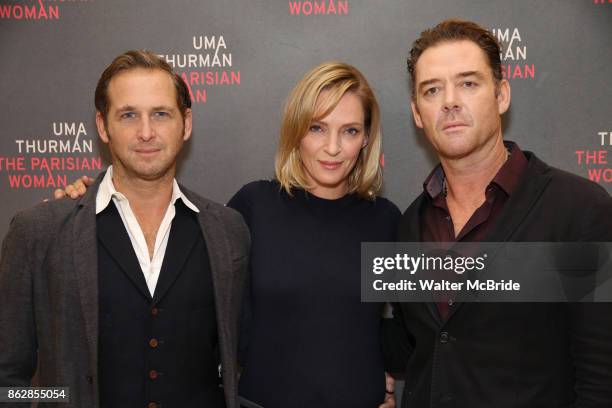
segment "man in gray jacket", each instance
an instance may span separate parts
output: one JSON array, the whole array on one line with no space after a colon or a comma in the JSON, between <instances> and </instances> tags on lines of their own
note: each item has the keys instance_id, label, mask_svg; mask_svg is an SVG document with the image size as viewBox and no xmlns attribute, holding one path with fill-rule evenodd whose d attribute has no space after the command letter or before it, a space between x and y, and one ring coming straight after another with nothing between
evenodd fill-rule
<instances>
[{"instance_id":1,"label":"man in gray jacket","mask_svg":"<svg viewBox=\"0 0 612 408\"><path fill-rule=\"evenodd\" d=\"M200 197L181 186L175 180L177 155L192 133L191 101L186 85L161 58L147 51L129 51L117 57L101 75L95 94L97 130L102 141L109 146L113 164L79 200L53 200L16 214L3 244L0 262L0 387L68 387L71 407L236 407L236 382L237 323L246 273L249 237L247 228L238 213Z\"/></svg>"}]
</instances>

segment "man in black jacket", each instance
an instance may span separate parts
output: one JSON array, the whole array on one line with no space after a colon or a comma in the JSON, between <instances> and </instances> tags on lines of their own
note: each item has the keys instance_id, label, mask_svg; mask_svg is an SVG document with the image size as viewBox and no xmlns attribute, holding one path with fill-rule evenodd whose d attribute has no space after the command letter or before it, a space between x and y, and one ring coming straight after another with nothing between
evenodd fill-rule
<instances>
[{"instance_id":1,"label":"man in black jacket","mask_svg":"<svg viewBox=\"0 0 612 408\"><path fill-rule=\"evenodd\" d=\"M408 62L412 91L412 109L416 125L421 128L437 153L440 163L424 182L424 190L403 215L398 231L399 241L466 242L545 242L612 241L612 199L606 191L596 184L547 165L530 152L524 152L514 143L503 140L501 116L510 107L510 84L502 78L499 45L491 33L474 23L449 19L422 33L413 45ZM402 407L534 408L539 407L612 407L612 303L455 303L451 301L434 303L403 303L394 305L394 324L384 333L389 372L406 372Z\"/></svg>"}]
</instances>

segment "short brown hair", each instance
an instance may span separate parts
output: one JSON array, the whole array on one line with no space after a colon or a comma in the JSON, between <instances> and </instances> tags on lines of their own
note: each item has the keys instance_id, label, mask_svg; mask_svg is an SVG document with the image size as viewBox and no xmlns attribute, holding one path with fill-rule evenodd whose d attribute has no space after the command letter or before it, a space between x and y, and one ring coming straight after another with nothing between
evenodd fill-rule
<instances>
[{"instance_id":1,"label":"short brown hair","mask_svg":"<svg viewBox=\"0 0 612 408\"><path fill-rule=\"evenodd\" d=\"M169 64L164 60L152 52L145 50L130 50L116 57L108 67L103 72L98 81L95 92L95 107L102 115L105 121L109 110L108 87L111 79L120 73L129 70L139 68L152 70L157 69L167 72L173 78L173 82L176 90L176 101L182 116L184 117L186 109L191 108L191 101L189 89L181 77L174 73Z\"/></svg>"},{"instance_id":2,"label":"short brown hair","mask_svg":"<svg viewBox=\"0 0 612 408\"><path fill-rule=\"evenodd\" d=\"M382 180L382 171L380 163L381 147L381 138L379 106L373 91L363 74L351 65L336 61L321 63L306 73L291 92L286 103L280 131L280 140L276 155L275 170L277 180L289 195L293 187L309 189L305 170L299 154L299 147L313 121L323 118L332 112L345 94L351 92L361 100L364 112L364 124L369 143L361 150L357 161L348 178L349 193L354 193L365 198L373 199L381 188ZM330 96L317 105L318 97L324 91L328 91Z\"/></svg>"},{"instance_id":3,"label":"short brown hair","mask_svg":"<svg viewBox=\"0 0 612 408\"><path fill-rule=\"evenodd\" d=\"M502 74L500 52L500 44L494 35L489 31L474 22L457 19L449 19L442 22L430 29L423 31L418 39L414 42L407 61L408 71L410 75L410 83L412 96L414 99L415 93L415 69L419 58L426 49L444 42L467 40L472 41L481 48L487 57L496 85L502 80Z\"/></svg>"}]
</instances>

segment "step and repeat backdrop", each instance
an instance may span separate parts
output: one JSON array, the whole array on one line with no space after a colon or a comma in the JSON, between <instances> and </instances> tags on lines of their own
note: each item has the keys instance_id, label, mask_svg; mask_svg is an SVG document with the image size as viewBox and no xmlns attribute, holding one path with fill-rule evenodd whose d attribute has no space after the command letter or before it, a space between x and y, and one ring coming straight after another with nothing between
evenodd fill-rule
<instances>
[{"instance_id":1,"label":"step and repeat backdrop","mask_svg":"<svg viewBox=\"0 0 612 408\"><path fill-rule=\"evenodd\" d=\"M186 185L215 201L226 202L245 182L271 178L282 105L292 87L310 67L330 59L344 60L363 71L376 91L382 108L385 176L384 194L404 210L422 188L422 182L436 161L421 132L412 123L405 59L414 39L423 30L448 17L471 19L491 29L503 44L504 74L512 86L512 108L505 118L505 137L534 152L551 164L593 180L612 192L612 0L513 1L497 0L172 0L31 0L16 1L0 0L0 93L2 101L0 135L0 237L6 233L12 214L51 196L53 190L84 174L95 175L108 165L108 156L95 131L93 96L98 77L114 56L128 49L149 49L164 57L188 83L193 97L194 134L182 155L178 178Z\"/></svg>"}]
</instances>

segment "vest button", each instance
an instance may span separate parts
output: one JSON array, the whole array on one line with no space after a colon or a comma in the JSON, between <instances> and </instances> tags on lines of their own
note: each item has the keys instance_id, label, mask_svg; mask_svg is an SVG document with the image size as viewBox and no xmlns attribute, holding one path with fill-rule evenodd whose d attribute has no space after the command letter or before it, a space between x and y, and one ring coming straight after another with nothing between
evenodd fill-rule
<instances>
[{"instance_id":1,"label":"vest button","mask_svg":"<svg viewBox=\"0 0 612 408\"><path fill-rule=\"evenodd\" d=\"M158 408L158 404L154 402L150 402L147 404L147 408Z\"/></svg>"},{"instance_id":2,"label":"vest button","mask_svg":"<svg viewBox=\"0 0 612 408\"><path fill-rule=\"evenodd\" d=\"M159 312L158 308L155 307L151 309L151 315L153 316L157 316Z\"/></svg>"},{"instance_id":3,"label":"vest button","mask_svg":"<svg viewBox=\"0 0 612 408\"><path fill-rule=\"evenodd\" d=\"M449 341L450 337L448 333L446 332L442 332L440 335L440 342L443 343L447 343Z\"/></svg>"},{"instance_id":4,"label":"vest button","mask_svg":"<svg viewBox=\"0 0 612 408\"><path fill-rule=\"evenodd\" d=\"M158 340L154 338L151 338L149 342L149 346L152 348L156 348L158 345Z\"/></svg>"},{"instance_id":5,"label":"vest button","mask_svg":"<svg viewBox=\"0 0 612 408\"><path fill-rule=\"evenodd\" d=\"M151 380L155 380L157 378L158 374L156 370L153 370L149 371L149 377Z\"/></svg>"}]
</instances>

